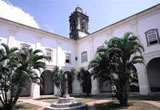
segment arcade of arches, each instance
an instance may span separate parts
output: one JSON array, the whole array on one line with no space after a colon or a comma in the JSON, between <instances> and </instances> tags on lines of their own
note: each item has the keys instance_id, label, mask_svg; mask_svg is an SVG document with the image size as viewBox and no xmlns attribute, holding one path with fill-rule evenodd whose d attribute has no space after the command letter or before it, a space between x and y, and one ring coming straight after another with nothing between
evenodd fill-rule
<instances>
[{"instance_id":1,"label":"arcade of arches","mask_svg":"<svg viewBox=\"0 0 160 110\"><path fill-rule=\"evenodd\" d=\"M160 56L159 58L155 58L150 61L147 66L147 72L149 84L151 92L160 92Z\"/></svg>"},{"instance_id":2,"label":"arcade of arches","mask_svg":"<svg viewBox=\"0 0 160 110\"><path fill-rule=\"evenodd\" d=\"M45 70L47 71L44 71L41 75L40 91L40 95L49 95L54 94L54 83L52 77L53 79L53 76L49 70Z\"/></svg>"},{"instance_id":3,"label":"arcade of arches","mask_svg":"<svg viewBox=\"0 0 160 110\"><path fill-rule=\"evenodd\" d=\"M160 57L156 58L152 58L154 59L150 60L146 67L147 71L148 80L151 92L160 92L160 80L159 82L160 78ZM54 94L54 83L52 77L53 79L53 76L49 70L44 70L46 71L42 72L41 76L40 91L40 95L50 95ZM99 92L101 93L106 92L110 92L111 90L111 88L109 84L108 83L110 82L98 80L99 84ZM26 86L22 91L21 96L30 96L31 94L30 95L31 89L31 82L29 81L27 81ZM70 82L69 85L70 86L69 89L69 93L72 93L72 89L72 85ZM136 92L140 91L136 89Z\"/></svg>"}]
</instances>

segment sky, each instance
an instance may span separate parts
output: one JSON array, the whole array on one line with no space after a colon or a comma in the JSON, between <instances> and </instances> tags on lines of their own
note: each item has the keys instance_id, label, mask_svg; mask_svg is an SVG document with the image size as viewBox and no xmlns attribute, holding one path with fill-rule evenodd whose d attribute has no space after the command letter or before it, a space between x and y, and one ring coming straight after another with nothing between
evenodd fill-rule
<instances>
[{"instance_id":1,"label":"sky","mask_svg":"<svg viewBox=\"0 0 160 110\"><path fill-rule=\"evenodd\" d=\"M96 31L106 26L116 22L127 17L137 13L141 11L151 7L159 3L160 3L160 0L0 0L0 17L1 17L14 21L27 25L44 30L50 32L57 34L62 36L69 37L69 17L78 5L82 8L84 13L86 13L89 17L89 32L91 33Z\"/></svg>"}]
</instances>

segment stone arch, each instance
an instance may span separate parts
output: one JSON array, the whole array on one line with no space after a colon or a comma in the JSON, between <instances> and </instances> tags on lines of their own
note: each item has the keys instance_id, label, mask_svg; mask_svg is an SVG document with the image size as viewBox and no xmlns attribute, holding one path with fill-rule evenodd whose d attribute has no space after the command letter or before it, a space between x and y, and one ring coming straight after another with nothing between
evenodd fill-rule
<instances>
[{"instance_id":1,"label":"stone arch","mask_svg":"<svg viewBox=\"0 0 160 110\"><path fill-rule=\"evenodd\" d=\"M25 85L26 86L22 89L20 97L21 96L31 96L31 82L28 78L28 80L26 80Z\"/></svg>"},{"instance_id":2,"label":"stone arch","mask_svg":"<svg viewBox=\"0 0 160 110\"><path fill-rule=\"evenodd\" d=\"M151 92L160 92L160 80L159 82L160 76L160 65L159 67L160 63L160 57L156 56L158 57L151 58L153 59L148 60L146 68L147 70L148 81L149 83Z\"/></svg>"},{"instance_id":3,"label":"stone arch","mask_svg":"<svg viewBox=\"0 0 160 110\"><path fill-rule=\"evenodd\" d=\"M40 85L40 95L50 95L54 94L54 87L53 76L50 70L46 70L43 72L42 73L40 77L41 78Z\"/></svg>"},{"instance_id":4,"label":"stone arch","mask_svg":"<svg viewBox=\"0 0 160 110\"><path fill-rule=\"evenodd\" d=\"M98 80L99 84L99 92L103 93L104 92L111 92L111 84L109 80L104 80L103 78L99 78Z\"/></svg>"},{"instance_id":5,"label":"stone arch","mask_svg":"<svg viewBox=\"0 0 160 110\"><path fill-rule=\"evenodd\" d=\"M148 65L151 60L158 58L160 58L160 54L153 54L155 55L150 55L146 57L145 58L145 65ZM159 52L160 52L160 51L159 50Z\"/></svg>"},{"instance_id":6,"label":"stone arch","mask_svg":"<svg viewBox=\"0 0 160 110\"><path fill-rule=\"evenodd\" d=\"M26 97L31 96L31 82L28 78L26 81L25 79L25 84L23 88L22 89L21 93L20 94L21 97ZM15 86L12 88L12 92L11 95L14 96L15 96L16 93L14 92L17 90L17 86Z\"/></svg>"}]
</instances>

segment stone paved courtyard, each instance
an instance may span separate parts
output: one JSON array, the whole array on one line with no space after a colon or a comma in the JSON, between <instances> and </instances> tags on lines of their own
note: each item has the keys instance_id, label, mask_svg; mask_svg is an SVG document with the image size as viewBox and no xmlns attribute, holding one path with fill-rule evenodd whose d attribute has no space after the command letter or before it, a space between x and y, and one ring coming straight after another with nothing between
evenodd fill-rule
<instances>
[{"instance_id":1,"label":"stone paved courtyard","mask_svg":"<svg viewBox=\"0 0 160 110\"><path fill-rule=\"evenodd\" d=\"M156 110L160 110L160 100L159 96L152 96L148 97L144 96L131 96L131 100L129 100L129 102L131 106L123 108L122 110L149 110L151 109ZM96 107L101 108L100 110L104 110L102 108L103 107L107 108L104 106L110 106L110 103L112 104L112 102L116 104L114 105L117 106L117 101L113 100L115 99L110 98L110 97L105 99L103 95L101 96L84 97L83 96L77 97L76 96L76 100L80 101L84 103L88 104L89 108L89 110L98 110L100 109L98 109L94 108ZM40 99L38 99L34 100L30 98L20 98L20 100L19 100L22 104L22 101L25 105L25 107L27 103L28 104L34 105L32 106L38 110L43 110L44 107L49 105L57 100L58 97L54 96L44 96ZM25 110L29 110L31 109L27 109ZM109 105L105 105L108 104L109 104ZM144 107L145 109L142 108ZM107 110L109 109L104 109Z\"/></svg>"}]
</instances>

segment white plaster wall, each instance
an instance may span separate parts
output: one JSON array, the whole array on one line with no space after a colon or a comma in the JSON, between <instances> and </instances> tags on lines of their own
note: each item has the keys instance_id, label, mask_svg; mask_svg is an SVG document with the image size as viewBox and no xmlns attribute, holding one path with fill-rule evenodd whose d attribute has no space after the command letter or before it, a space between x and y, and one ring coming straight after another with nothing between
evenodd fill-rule
<instances>
[{"instance_id":1,"label":"white plaster wall","mask_svg":"<svg viewBox=\"0 0 160 110\"><path fill-rule=\"evenodd\" d=\"M25 30L19 29L16 33L15 40L12 45L13 47L17 47L20 48L20 44L23 43L29 44L31 47L31 48L35 49L36 39L33 33L30 32Z\"/></svg>"},{"instance_id":2,"label":"white plaster wall","mask_svg":"<svg viewBox=\"0 0 160 110\"><path fill-rule=\"evenodd\" d=\"M62 64L57 66L63 66L72 67L76 66L74 65L75 59L75 55L74 41L71 41L59 39L49 36L45 35L32 31L18 27L18 28L14 26L6 24L0 23L0 28L1 32L0 35L1 43L4 43L8 44L9 35L10 36L12 36L12 40L11 38L10 43L13 45L10 47L16 47L20 48L20 44L23 43L29 44L32 47L30 48L36 49L37 42L38 43L41 45L37 47L37 48L42 50L45 55L46 53L45 49L48 48L53 50L53 61L50 62L46 61L46 64L49 65L53 65ZM65 52L71 53L71 64L65 64ZM57 54L58 50L57 52L58 46L57 41L58 39L61 43L60 48L62 49L58 52L60 52L60 54ZM14 35L11 35L9 30L11 29L11 30L15 30ZM58 56L60 58L61 60L58 60ZM41 40L36 40L39 39Z\"/></svg>"},{"instance_id":3,"label":"white plaster wall","mask_svg":"<svg viewBox=\"0 0 160 110\"><path fill-rule=\"evenodd\" d=\"M79 42L78 49L78 63L79 67L84 67L88 66L90 59L91 61L90 55L90 51L91 51L90 47L89 43L90 45L90 41L91 40L87 39L81 42ZM86 62L82 63L81 60L81 54L83 51L87 51L87 54L88 62Z\"/></svg>"},{"instance_id":4,"label":"white plaster wall","mask_svg":"<svg viewBox=\"0 0 160 110\"><path fill-rule=\"evenodd\" d=\"M132 32L132 31L131 27L127 24L128 25L123 25L117 28L113 29L112 37L113 35L113 37L117 37L121 38L125 35L123 34L127 32Z\"/></svg>"},{"instance_id":5,"label":"white plaster wall","mask_svg":"<svg viewBox=\"0 0 160 110\"><path fill-rule=\"evenodd\" d=\"M7 44L8 34L8 30L6 25L5 27L5 24L0 23L0 36L1 42L0 43L4 43Z\"/></svg>"},{"instance_id":6,"label":"white plaster wall","mask_svg":"<svg viewBox=\"0 0 160 110\"><path fill-rule=\"evenodd\" d=\"M56 53L57 55L56 46L57 48L56 39L52 38L50 38L47 36L42 36L42 38L40 40L40 47L38 47L42 50L43 50L44 55L46 55L46 50L44 50L48 48L51 49L53 52L52 61L46 61L46 64L49 65L56 65L57 63L57 59L56 61L57 58Z\"/></svg>"},{"instance_id":7,"label":"white plaster wall","mask_svg":"<svg viewBox=\"0 0 160 110\"><path fill-rule=\"evenodd\" d=\"M88 64L94 57L96 53L98 47L102 45L103 45L105 40L110 40L110 38L114 37L112 36L117 37L123 37L124 33L128 32L132 32L132 30L129 24L128 25L124 25L117 27L119 28L114 28L112 33L108 34L108 30L102 32L97 34L92 35L84 40L82 40L79 42L78 49L79 67L89 66L88 65ZM86 63L81 63L81 52L84 52L82 51L87 51L88 55L88 62ZM89 46L92 45L94 46ZM92 39L94 40L91 40ZM91 44L92 43L94 44Z\"/></svg>"},{"instance_id":8,"label":"white plaster wall","mask_svg":"<svg viewBox=\"0 0 160 110\"><path fill-rule=\"evenodd\" d=\"M152 46L147 46L147 42L145 34L145 32L151 29L158 29L159 36L160 34L160 10L158 11L156 11L156 12L149 15L146 15L138 19L137 23L138 33L140 35L138 35L141 42L145 49L145 53L152 52L158 50L160 50L160 44L150 45Z\"/></svg>"},{"instance_id":9,"label":"white plaster wall","mask_svg":"<svg viewBox=\"0 0 160 110\"><path fill-rule=\"evenodd\" d=\"M63 40L61 45L62 49L62 59L61 57L62 61L62 66L67 67L74 67L75 69L75 51L74 53L75 49L75 45L72 43L64 41ZM65 53L71 53L71 63L69 64L70 63L65 63Z\"/></svg>"},{"instance_id":10,"label":"white plaster wall","mask_svg":"<svg viewBox=\"0 0 160 110\"><path fill-rule=\"evenodd\" d=\"M103 33L99 35L96 36L96 38L95 36L93 41L94 49L94 57L96 53L98 47L103 45L106 39L107 40L108 40L106 35L107 34Z\"/></svg>"}]
</instances>

